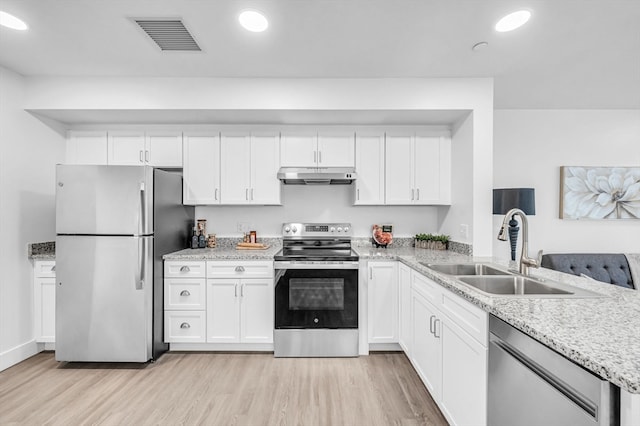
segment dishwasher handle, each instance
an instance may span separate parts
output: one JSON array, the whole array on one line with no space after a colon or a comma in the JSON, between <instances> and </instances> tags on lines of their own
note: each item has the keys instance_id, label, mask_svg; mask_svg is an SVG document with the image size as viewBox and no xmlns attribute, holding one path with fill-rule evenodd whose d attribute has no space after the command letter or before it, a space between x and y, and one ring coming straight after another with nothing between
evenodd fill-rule
<instances>
[{"instance_id":1,"label":"dishwasher handle","mask_svg":"<svg viewBox=\"0 0 640 426\"><path fill-rule=\"evenodd\" d=\"M505 352L544 381L569 399L596 420L598 417L598 410L597 405L582 396L578 391L562 380L557 377L535 361L521 352L517 349L492 333L490 333L490 344Z\"/></svg>"}]
</instances>

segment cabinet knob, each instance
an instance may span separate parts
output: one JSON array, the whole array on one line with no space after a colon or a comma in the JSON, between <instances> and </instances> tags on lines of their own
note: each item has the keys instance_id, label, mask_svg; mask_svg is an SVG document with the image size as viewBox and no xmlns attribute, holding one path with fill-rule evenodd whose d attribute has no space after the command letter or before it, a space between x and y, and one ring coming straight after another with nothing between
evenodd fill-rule
<instances>
[{"instance_id":1,"label":"cabinet knob","mask_svg":"<svg viewBox=\"0 0 640 426\"><path fill-rule=\"evenodd\" d=\"M188 329L190 328L190 324L185 322L183 322L180 326L181 329Z\"/></svg>"},{"instance_id":2,"label":"cabinet knob","mask_svg":"<svg viewBox=\"0 0 640 426\"><path fill-rule=\"evenodd\" d=\"M246 269L242 266L237 266L235 269L236 272L244 272L245 270Z\"/></svg>"},{"instance_id":3,"label":"cabinet knob","mask_svg":"<svg viewBox=\"0 0 640 426\"><path fill-rule=\"evenodd\" d=\"M180 267L180 272L190 272L190 270L189 266L185 266L187 265Z\"/></svg>"},{"instance_id":4,"label":"cabinet knob","mask_svg":"<svg viewBox=\"0 0 640 426\"><path fill-rule=\"evenodd\" d=\"M189 296L191 295L189 291L187 290L183 290L180 292L180 296Z\"/></svg>"}]
</instances>

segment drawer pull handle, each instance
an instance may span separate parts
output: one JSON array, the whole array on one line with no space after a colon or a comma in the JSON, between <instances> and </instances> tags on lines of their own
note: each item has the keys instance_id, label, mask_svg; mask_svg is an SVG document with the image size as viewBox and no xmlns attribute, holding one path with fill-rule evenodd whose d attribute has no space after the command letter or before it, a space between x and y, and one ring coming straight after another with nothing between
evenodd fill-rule
<instances>
[{"instance_id":1,"label":"drawer pull handle","mask_svg":"<svg viewBox=\"0 0 640 426\"><path fill-rule=\"evenodd\" d=\"M180 268L180 272L190 272L190 270L189 266L183 266Z\"/></svg>"},{"instance_id":2,"label":"drawer pull handle","mask_svg":"<svg viewBox=\"0 0 640 426\"><path fill-rule=\"evenodd\" d=\"M189 291L187 290L183 290L180 292L180 296L189 296L191 295Z\"/></svg>"},{"instance_id":3,"label":"drawer pull handle","mask_svg":"<svg viewBox=\"0 0 640 426\"><path fill-rule=\"evenodd\" d=\"M188 329L190 328L190 324L185 322L183 322L180 326L181 329Z\"/></svg>"},{"instance_id":4,"label":"drawer pull handle","mask_svg":"<svg viewBox=\"0 0 640 426\"><path fill-rule=\"evenodd\" d=\"M55 272L56 268L55 264L54 266L51 267L51 272Z\"/></svg>"},{"instance_id":5,"label":"drawer pull handle","mask_svg":"<svg viewBox=\"0 0 640 426\"><path fill-rule=\"evenodd\" d=\"M242 266L237 266L235 269L236 272L244 272L245 270L246 269Z\"/></svg>"}]
</instances>

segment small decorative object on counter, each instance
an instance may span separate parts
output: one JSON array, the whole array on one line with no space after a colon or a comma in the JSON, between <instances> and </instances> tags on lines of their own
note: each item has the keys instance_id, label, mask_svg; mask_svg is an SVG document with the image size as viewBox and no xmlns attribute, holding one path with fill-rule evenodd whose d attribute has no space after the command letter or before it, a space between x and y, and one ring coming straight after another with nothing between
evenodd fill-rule
<instances>
[{"instance_id":1,"label":"small decorative object on counter","mask_svg":"<svg viewBox=\"0 0 640 426\"><path fill-rule=\"evenodd\" d=\"M197 227L199 234L205 236L206 234L206 224L207 220L205 219L198 219L197 222Z\"/></svg>"},{"instance_id":2,"label":"small decorative object on counter","mask_svg":"<svg viewBox=\"0 0 640 426\"><path fill-rule=\"evenodd\" d=\"M250 241L250 234L246 232L244 233L243 234L243 242L245 243L249 243Z\"/></svg>"},{"instance_id":3,"label":"small decorative object on counter","mask_svg":"<svg viewBox=\"0 0 640 426\"><path fill-rule=\"evenodd\" d=\"M415 239L415 247L436 250L447 250L450 237L447 235L421 234L416 234Z\"/></svg>"},{"instance_id":4,"label":"small decorative object on counter","mask_svg":"<svg viewBox=\"0 0 640 426\"><path fill-rule=\"evenodd\" d=\"M207 241L207 247L210 248L216 248L217 245L216 236L215 234L209 234Z\"/></svg>"},{"instance_id":5,"label":"small decorative object on counter","mask_svg":"<svg viewBox=\"0 0 640 426\"><path fill-rule=\"evenodd\" d=\"M250 231L250 237L249 242L252 243L257 243L257 232L255 231Z\"/></svg>"},{"instance_id":6,"label":"small decorative object on counter","mask_svg":"<svg viewBox=\"0 0 640 426\"><path fill-rule=\"evenodd\" d=\"M201 232L198 238L198 248L206 248L207 242L207 237L202 233Z\"/></svg>"},{"instance_id":7,"label":"small decorative object on counter","mask_svg":"<svg viewBox=\"0 0 640 426\"><path fill-rule=\"evenodd\" d=\"M380 247L385 248L392 243L393 239L392 232L392 225L373 225L373 229L372 234L373 244L378 248Z\"/></svg>"},{"instance_id":8,"label":"small decorative object on counter","mask_svg":"<svg viewBox=\"0 0 640 426\"><path fill-rule=\"evenodd\" d=\"M193 233L191 239L191 248L193 249L197 249L198 247L199 242L198 231L197 226L194 226L193 229Z\"/></svg>"}]
</instances>

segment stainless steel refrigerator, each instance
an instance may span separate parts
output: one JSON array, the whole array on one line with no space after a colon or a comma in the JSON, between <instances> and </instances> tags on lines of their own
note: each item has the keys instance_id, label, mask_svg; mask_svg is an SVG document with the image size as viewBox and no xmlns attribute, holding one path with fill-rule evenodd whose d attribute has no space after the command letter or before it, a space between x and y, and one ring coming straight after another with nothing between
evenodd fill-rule
<instances>
[{"instance_id":1,"label":"stainless steel refrigerator","mask_svg":"<svg viewBox=\"0 0 640 426\"><path fill-rule=\"evenodd\" d=\"M146 362L157 357L169 348L163 341L163 254L187 247L190 226L194 219L194 208L182 205L182 177L180 173L156 169L146 166L112 166L58 165L56 173L56 361L114 362Z\"/></svg>"}]
</instances>

